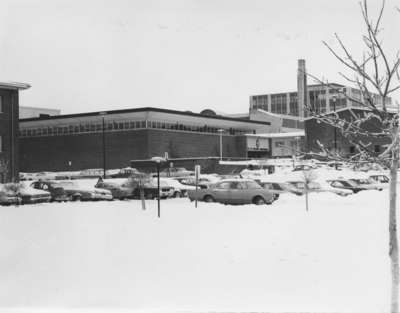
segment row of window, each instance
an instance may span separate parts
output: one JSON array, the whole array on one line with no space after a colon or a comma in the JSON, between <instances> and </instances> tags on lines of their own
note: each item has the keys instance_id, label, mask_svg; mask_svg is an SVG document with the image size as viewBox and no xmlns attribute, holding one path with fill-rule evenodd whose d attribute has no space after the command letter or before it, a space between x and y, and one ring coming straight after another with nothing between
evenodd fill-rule
<instances>
[{"instance_id":1,"label":"row of window","mask_svg":"<svg viewBox=\"0 0 400 313\"><path fill-rule=\"evenodd\" d=\"M148 128L187 131L209 133L218 133L220 128L207 126L207 125L202 126L186 125L178 123L169 123L154 121L128 121L118 122L112 121L114 122L106 122L104 126L104 131L115 131L135 129L141 129ZM90 133L98 133L103 132L103 124L101 123L91 123L67 125L54 126L30 128L22 128L19 133L20 137L56 136L73 134ZM251 132L252 131L241 129L230 128L228 129L224 129L224 134L237 135Z\"/></svg>"}]
</instances>

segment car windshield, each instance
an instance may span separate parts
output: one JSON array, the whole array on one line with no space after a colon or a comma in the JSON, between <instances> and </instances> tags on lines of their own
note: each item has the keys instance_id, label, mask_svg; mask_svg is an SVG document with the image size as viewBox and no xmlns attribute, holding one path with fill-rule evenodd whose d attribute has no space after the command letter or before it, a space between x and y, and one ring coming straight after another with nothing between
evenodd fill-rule
<instances>
[{"instance_id":1,"label":"car windshield","mask_svg":"<svg viewBox=\"0 0 400 313\"><path fill-rule=\"evenodd\" d=\"M366 179L358 179L354 181L358 182L356 183L363 184L370 184L370 182Z\"/></svg>"},{"instance_id":2,"label":"car windshield","mask_svg":"<svg viewBox=\"0 0 400 313\"><path fill-rule=\"evenodd\" d=\"M344 186L355 187L358 185L353 181L349 180L350 181L341 181Z\"/></svg>"}]
</instances>

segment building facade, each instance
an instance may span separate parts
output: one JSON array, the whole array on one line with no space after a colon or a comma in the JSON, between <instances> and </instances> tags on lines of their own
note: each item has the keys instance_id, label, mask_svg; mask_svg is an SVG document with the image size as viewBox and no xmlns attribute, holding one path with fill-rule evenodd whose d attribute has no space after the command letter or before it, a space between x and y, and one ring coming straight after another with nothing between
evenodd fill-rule
<instances>
[{"instance_id":1,"label":"building facade","mask_svg":"<svg viewBox=\"0 0 400 313\"><path fill-rule=\"evenodd\" d=\"M386 146L390 143L390 139L386 137L377 137L358 135L360 136L351 136L345 137L340 130L313 117L311 117L305 120L305 143L306 141L305 147L308 152L320 153L322 151L320 145L322 145L326 150L337 153L343 156L350 156L358 152L356 148L356 144L361 144L366 147L367 147L370 154L383 152ZM348 120L363 116L369 112L364 109L355 108L349 109L346 108L336 112L341 120ZM363 130L373 132L380 132L380 122L376 119L372 119L369 121L364 123L360 126Z\"/></svg>"},{"instance_id":2,"label":"building facade","mask_svg":"<svg viewBox=\"0 0 400 313\"><path fill-rule=\"evenodd\" d=\"M363 101L361 92L357 89L337 84L331 84L329 87L324 85L310 85L307 87L308 97L307 101L310 108L317 114L328 113L345 108L357 108L362 107L357 101ZM282 93L250 96L250 110L261 109L276 114L296 117L300 118L309 116L308 110L299 104L298 99L298 92L288 92ZM382 106L382 98L374 93L374 101L378 106ZM392 101L389 97L386 102L387 107L392 107Z\"/></svg>"},{"instance_id":3,"label":"building facade","mask_svg":"<svg viewBox=\"0 0 400 313\"><path fill-rule=\"evenodd\" d=\"M321 84L307 85L307 76L305 60L298 60L297 81L297 91L293 92L287 92L270 94L256 95L250 96L250 104L249 108L250 112L254 110L260 109L271 113L280 115L284 118L294 117L301 120L309 116L311 111L314 114L321 114L328 113L347 108L359 108L363 106L359 103L365 103L364 94L358 89L334 83L326 84ZM378 107L382 107L383 103L383 98L377 94L371 93L373 103ZM396 109L392 102L392 98L386 98L386 106L390 109Z\"/></svg>"},{"instance_id":4,"label":"building facade","mask_svg":"<svg viewBox=\"0 0 400 313\"><path fill-rule=\"evenodd\" d=\"M0 183L13 182L18 180L18 169L19 171L18 155L19 151L18 146L19 116L19 90L29 88L30 86L26 84L16 83L0 83Z\"/></svg>"},{"instance_id":5,"label":"building facade","mask_svg":"<svg viewBox=\"0 0 400 313\"><path fill-rule=\"evenodd\" d=\"M131 160L148 159L155 156L164 156L166 152L170 158L213 157L221 156L221 142L222 144L222 157L246 158L252 149L248 145L246 134L254 134L270 132L271 123L263 121L254 121L247 119L230 118L216 115L214 116L155 108L141 108L135 109L53 116L44 116L40 118L21 119L19 132L20 140L20 165L23 172L78 170L90 168L103 168L104 164L107 169L129 166Z\"/></svg>"}]
</instances>

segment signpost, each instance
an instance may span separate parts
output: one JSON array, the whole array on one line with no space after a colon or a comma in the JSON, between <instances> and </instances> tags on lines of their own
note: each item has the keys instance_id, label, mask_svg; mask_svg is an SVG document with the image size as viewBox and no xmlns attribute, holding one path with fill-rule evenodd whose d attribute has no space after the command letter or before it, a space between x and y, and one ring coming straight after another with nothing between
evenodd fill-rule
<instances>
[{"instance_id":1,"label":"signpost","mask_svg":"<svg viewBox=\"0 0 400 313\"><path fill-rule=\"evenodd\" d=\"M197 199L198 183L199 179L201 170L201 166L199 165L195 165L195 189L196 193L195 202L195 206L197 209Z\"/></svg>"}]
</instances>

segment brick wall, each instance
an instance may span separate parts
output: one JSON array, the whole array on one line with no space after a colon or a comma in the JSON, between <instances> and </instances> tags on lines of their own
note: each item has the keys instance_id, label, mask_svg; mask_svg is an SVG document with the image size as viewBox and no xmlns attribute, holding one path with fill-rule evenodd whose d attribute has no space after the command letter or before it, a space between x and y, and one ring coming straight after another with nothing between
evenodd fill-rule
<instances>
[{"instance_id":1,"label":"brick wall","mask_svg":"<svg viewBox=\"0 0 400 313\"><path fill-rule=\"evenodd\" d=\"M321 151L317 143L317 140L329 149L334 149L334 141L335 134L334 127L323 122L319 123L316 119L310 119L305 122L306 140L306 151L320 152ZM362 141L365 144L369 144L369 150L373 153L375 146L379 146L381 151L383 151L381 146L389 143L388 138L375 138L362 136L352 137L351 142L344 137L339 129L337 129L336 134L337 139L336 142L338 151L345 155L350 154L350 147L354 146L354 142ZM379 131L379 124L376 119L363 124L363 129L370 131ZM343 111L338 115L342 119L349 119L349 111ZM352 109L357 113L362 114L360 111Z\"/></svg>"},{"instance_id":2,"label":"brick wall","mask_svg":"<svg viewBox=\"0 0 400 313\"><path fill-rule=\"evenodd\" d=\"M0 89L0 94L2 101L2 112L0 112L0 135L2 138L2 150L0 153L0 157L1 163L7 167L0 169L0 182L18 181L18 130L19 126L18 121L18 91Z\"/></svg>"},{"instance_id":3,"label":"brick wall","mask_svg":"<svg viewBox=\"0 0 400 313\"><path fill-rule=\"evenodd\" d=\"M189 132L172 131L153 129L148 129L106 133L106 168L119 168L129 166L132 159L144 159L156 156L163 156L166 151L171 158L176 157L186 157L219 156L219 134L205 134ZM20 138L20 164L22 172L77 170L89 168L103 168L103 149L101 132L91 134L83 134L60 136L51 136ZM246 142L243 136L223 136L223 157L246 157Z\"/></svg>"}]
</instances>

